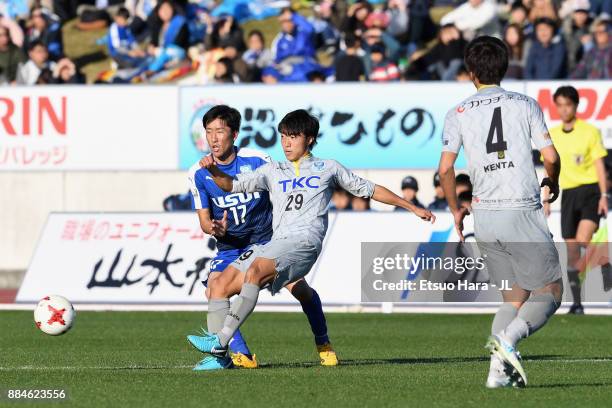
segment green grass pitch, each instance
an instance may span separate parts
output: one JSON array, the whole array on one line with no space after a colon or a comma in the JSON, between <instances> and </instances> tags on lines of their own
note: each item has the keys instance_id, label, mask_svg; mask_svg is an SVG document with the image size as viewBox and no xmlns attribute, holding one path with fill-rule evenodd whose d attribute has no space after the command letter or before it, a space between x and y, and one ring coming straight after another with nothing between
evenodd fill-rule
<instances>
[{"instance_id":1,"label":"green grass pitch","mask_svg":"<svg viewBox=\"0 0 612 408\"><path fill-rule=\"evenodd\" d=\"M328 324L331 337L342 363L339 367L326 368L319 366L306 318L298 313L255 313L244 327L244 334L263 367L256 370L230 370L208 373L192 373L191 366L202 356L185 341L185 335L196 330L205 319L203 312L80 312L72 331L63 336L53 337L42 334L34 326L31 313L2 311L0 315L0 389L67 389L69 401L56 402L52 406L165 407L303 407L378 407L439 406L452 407L475 406L541 407L612 406L612 318L596 316L556 316L543 330L520 345L530 382L528 388L488 390L484 387L488 366L488 356L483 347L492 319L491 315L328 314ZM20 402L13 406L43 406L47 404ZM0 407L8 404L4 395Z\"/></svg>"}]
</instances>

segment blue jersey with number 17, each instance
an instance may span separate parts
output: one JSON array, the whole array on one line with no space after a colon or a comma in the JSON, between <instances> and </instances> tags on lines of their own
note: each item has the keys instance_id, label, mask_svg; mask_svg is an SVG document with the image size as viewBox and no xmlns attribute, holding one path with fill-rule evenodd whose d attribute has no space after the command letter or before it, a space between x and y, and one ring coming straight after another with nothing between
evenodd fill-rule
<instances>
[{"instance_id":1,"label":"blue jersey with number 17","mask_svg":"<svg viewBox=\"0 0 612 408\"><path fill-rule=\"evenodd\" d=\"M219 188L214 182L208 170L202 168L197 163L191 167L189 175L192 204L192 209L209 209L211 218L221 220L225 211L227 211L227 231L225 236L217 238L217 249L221 251L244 248L252 244L261 243L269 241L272 234L272 208L267 191L248 193L228 193ZM239 174L249 173L270 161L269 156L257 150L235 147L236 157L232 162L226 165L218 165L219 169L233 177Z\"/></svg>"}]
</instances>

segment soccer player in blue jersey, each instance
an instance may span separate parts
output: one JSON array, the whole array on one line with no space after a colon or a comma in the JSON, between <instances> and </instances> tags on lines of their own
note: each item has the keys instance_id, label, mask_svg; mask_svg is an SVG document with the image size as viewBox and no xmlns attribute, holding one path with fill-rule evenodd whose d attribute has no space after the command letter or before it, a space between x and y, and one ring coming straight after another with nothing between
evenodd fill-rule
<instances>
[{"instance_id":1,"label":"soccer player in blue jersey","mask_svg":"<svg viewBox=\"0 0 612 408\"><path fill-rule=\"evenodd\" d=\"M214 183L209 172L197 163L190 170L189 175L193 207L197 212L202 230L216 238L218 252L215 258L209 263L208 273L203 282L207 288L206 295L210 299L207 317L208 332L216 333L223 326L224 316L220 319L215 318L216 314L210 312L229 307L229 298L211 298L211 294L221 289L226 293L239 293L245 278L244 273L233 268L225 269L233 262L249 251L250 246L269 242L272 234L272 206L267 192L243 193L226 193ZM223 105L217 105L209 110L202 119L210 152L224 172L233 176L252 172L269 161L268 156L257 150L235 147L234 143L237 138L241 120L240 113L233 108ZM285 286L301 304L311 326L322 365L329 366L338 365L338 360L327 335L326 322L319 295L302 279ZM227 368L232 365L248 368L257 368L257 361L255 355L251 353L240 331L236 331L229 344L232 359L222 360L207 356L195 366L193 370L210 370Z\"/></svg>"}]
</instances>

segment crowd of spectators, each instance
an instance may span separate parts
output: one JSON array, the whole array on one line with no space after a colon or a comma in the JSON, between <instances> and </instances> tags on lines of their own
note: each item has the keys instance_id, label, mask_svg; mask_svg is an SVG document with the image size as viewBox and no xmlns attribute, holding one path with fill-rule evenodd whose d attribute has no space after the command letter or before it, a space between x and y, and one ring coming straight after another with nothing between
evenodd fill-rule
<instances>
[{"instance_id":1,"label":"crowd of spectators","mask_svg":"<svg viewBox=\"0 0 612 408\"><path fill-rule=\"evenodd\" d=\"M46 84L85 83L85 78L72 61L65 56L61 29L62 24L58 16L50 12L39 3L35 3L29 9L26 1L15 0L0 2L0 84L12 84L25 85Z\"/></svg>"},{"instance_id":2,"label":"crowd of spectators","mask_svg":"<svg viewBox=\"0 0 612 408\"><path fill-rule=\"evenodd\" d=\"M113 62L111 70L124 74L118 77L125 82L144 81L166 70L185 67L195 83L203 83L341 81L459 80L467 78L462 59L463 50L468 41L480 35L492 35L503 39L509 47L511 59L507 79L558 79L567 78L608 79L612 77L612 0L390 0L355 1L345 0L301 1L299 11L292 9L289 0L282 9L278 1L260 0L36 0L6 0L0 3L0 82L13 84L78 83L84 80L79 68L65 56L62 28L67 21L76 20L77 30L106 30L107 34L98 42L106 45ZM270 43L259 30L243 30L245 21L261 17L276 19L280 29ZM241 11L253 9L254 5L269 12L262 16L253 16Z\"/></svg>"}]
</instances>

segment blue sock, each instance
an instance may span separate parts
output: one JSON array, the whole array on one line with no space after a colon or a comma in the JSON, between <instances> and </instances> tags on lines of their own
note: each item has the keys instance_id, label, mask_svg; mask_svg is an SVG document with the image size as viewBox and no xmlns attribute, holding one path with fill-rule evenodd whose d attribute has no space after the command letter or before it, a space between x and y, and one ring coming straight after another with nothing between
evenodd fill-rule
<instances>
[{"instance_id":1,"label":"blue sock","mask_svg":"<svg viewBox=\"0 0 612 408\"><path fill-rule=\"evenodd\" d=\"M230 351L233 353L241 353L245 355L249 358L252 357L249 349L244 338L242 336L240 330L237 330L230 341L229 344Z\"/></svg>"},{"instance_id":2,"label":"blue sock","mask_svg":"<svg viewBox=\"0 0 612 408\"><path fill-rule=\"evenodd\" d=\"M313 294L311 300L306 303L301 303L302 308L307 317L311 327L312 332L315 338L316 345L322 345L329 342L329 337L328 339L326 320L323 312L320 298L317 292L313 288L312 290Z\"/></svg>"}]
</instances>

